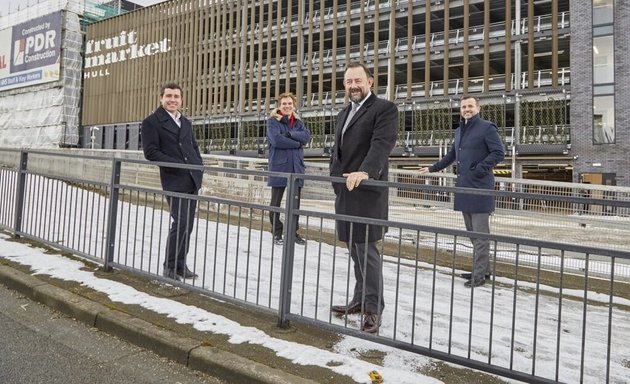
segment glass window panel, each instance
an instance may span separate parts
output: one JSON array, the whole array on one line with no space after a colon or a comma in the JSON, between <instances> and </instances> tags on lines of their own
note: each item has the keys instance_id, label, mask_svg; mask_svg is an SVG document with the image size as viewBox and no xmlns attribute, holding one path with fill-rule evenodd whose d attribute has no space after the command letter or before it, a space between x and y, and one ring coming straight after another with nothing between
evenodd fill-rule
<instances>
[{"instance_id":1,"label":"glass window panel","mask_svg":"<svg viewBox=\"0 0 630 384\"><path fill-rule=\"evenodd\" d=\"M615 89L613 84L609 84L611 85L599 85L594 87L593 90L594 95L610 95L614 94Z\"/></svg>"},{"instance_id":2,"label":"glass window panel","mask_svg":"<svg viewBox=\"0 0 630 384\"><path fill-rule=\"evenodd\" d=\"M593 98L593 140L594 144L611 144L615 142L615 132L614 119L615 115L614 106L614 96L598 96Z\"/></svg>"},{"instance_id":3,"label":"glass window panel","mask_svg":"<svg viewBox=\"0 0 630 384\"><path fill-rule=\"evenodd\" d=\"M599 84L614 83L614 55L613 36L603 36L601 37L593 38L593 84Z\"/></svg>"},{"instance_id":4,"label":"glass window panel","mask_svg":"<svg viewBox=\"0 0 630 384\"><path fill-rule=\"evenodd\" d=\"M612 35L614 34L614 29L612 25L609 25L605 26L601 26L593 28L593 36Z\"/></svg>"},{"instance_id":5,"label":"glass window panel","mask_svg":"<svg viewBox=\"0 0 630 384\"><path fill-rule=\"evenodd\" d=\"M593 25L599 25L604 24L613 23L613 0L593 0Z\"/></svg>"}]
</instances>

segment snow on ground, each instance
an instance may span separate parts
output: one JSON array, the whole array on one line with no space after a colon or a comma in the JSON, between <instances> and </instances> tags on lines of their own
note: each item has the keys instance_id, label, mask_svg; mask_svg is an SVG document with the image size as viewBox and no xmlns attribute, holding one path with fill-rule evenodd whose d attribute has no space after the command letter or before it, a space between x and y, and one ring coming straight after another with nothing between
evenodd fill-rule
<instances>
[{"instance_id":1,"label":"snow on ground","mask_svg":"<svg viewBox=\"0 0 630 384\"><path fill-rule=\"evenodd\" d=\"M336 353L306 345L274 338L253 327L244 327L233 321L193 306L183 304L173 300L152 296L120 283L95 276L93 272L83 270L84 264L58 255L46 254L42 251L19 243L6 241L6 236L0 234L0 257L28 266L32 269L34 274L43 274L59 279L76 282L107 295L112 301L140 306L173 319L181 324L189 324L201 331L227 335L231 344L247 343L260 345L275 351L280 356L288 359L297 364L314 365L329 369L337 373L350 376L359 383L367 383L371 382L367 373L373 370L378 370L387 382L429 384L441 382L438 380L414 373L395 365L381 367L361 360L348 353ZM380 349L379 345L366 342L355 339L358 343L373 349ZM401 359L403 354L399 353L395 358L390 357L386 360ZM391 348L387 348L391 354L396 355L397 351Z\"/></svg>"},{"instance_id":2,"label":"snow on ground","mask_svg":"<svg viewBox=\"0 0 630 384\"><path fill-rule=\"evenodd\" d=\"M610 383L625 383L630 375L630 331L629 300L589 291L584 302L584 291L563 289L561 299L557 288L520 282L516 289L512 278L496 277L496 286L488 285L472 291L464 287L462 279L453 277L451 269L405 260L386 254L383 268L386 304L380 336L471 358L514 369L555 379L557 365L559 381L580 382L580 362L584 361L584 383L599 383L605 377L608 348L610 348ZM16 244L2 241L0 255L31 267L37 272L82 283L107 294L115 301L142 305L200 329L230 335L232 342L247 342L265 345L297 363L319 365L353 377L357 382L369 382L365 372L377 368L387 381L401 383L428 383L436 380L416 375L413 370L429 363L425 357L348 336L335 346L335 353L285 342L198 309L164 301L79 270L81 265L52 255L44 255L28 248L6 252ZM232 217L229 223L216 222L201 213L191 243L196 246L189 252L188 265L201 276L191 284L211 291L274 309L278 308L282 249L272 243L270 234L259 230L261 221L252 222L246 214ZM330 314L330 305L345 302L348 289L354 282L346 248L317 242L317 230L333 225L317 219L309 219L307 247L296 246L291 311L306 317L354 329L359 327L360 315L338 318ZM104 198L93 193L61 184L47 186L49 192L44 196L34 192L39 187L32 183L25 212L24 227L26 231L98 257L103 255L104 221L108 207ZM116 237L126 239L116 247L115 262L160 275L169 216L151 204L141 206L131 203L121 203ZM385 353L384 368L375 367L356 358L357 354L367 350L379 350ZM441 235L437 240L439 248L464 250L450 238ZM515 256L512 249L499 249L500 257L513 260ZM436 239L428 233L426 245L431 246ZM331 361L344 363L338 366L327 366ZM73 200L82 204L65 203Z\"/></svg>"}]
</instances>

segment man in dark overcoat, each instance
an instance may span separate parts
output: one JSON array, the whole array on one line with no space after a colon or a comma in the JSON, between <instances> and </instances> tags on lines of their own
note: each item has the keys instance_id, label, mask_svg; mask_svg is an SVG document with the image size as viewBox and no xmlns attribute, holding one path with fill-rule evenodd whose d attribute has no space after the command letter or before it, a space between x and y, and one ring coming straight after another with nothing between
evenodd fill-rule
<instances>
[{"instance_id":1,"label":"man in dark overcoat","mask_svg":"<svg viewBox=\"0 0 630 384\"><path fill-rule=\"evenodd\" d=\"M344 88L351 102L337 117L335 145L332 150L330 164L330 176L346 177L346 184L334 183L333 187L336 195L335 213L388 220L388 188L362 185L361 181L369 179L386 181L388 177L389 156L395 144L397 135L398 111L392 102L379 98L371 92L373 78L370 72L364 65L357 63L350 63L346 69L344 75ZM354 223L338 220L337 227L339 240L347 244L354 266L355 283L353 297L347 305L333 305L331 311L341 314L363 313L361 330L371 333L376 333L381 323L381 314L384 307L383 292L382 262L377 243L384 235L386 227Z\"/></svg>"},{"instance_id":2,"label":"man in dark overcoat","mask_svg":"<svg viewBox=\"0 0 630 384\"><path fill-rule=\"evenodd\" d=\"M442 159L431 166L419 169L421 173L432 172L438 172L456 161L456 187L460 187L493 190L495 186L493 168L504 159L505 150L496 125L479 117L480 105L478 100L474 96L464 95L460 101L460 110L461 118L459 127L455 131L454 141L448 152ZM454 200L454 210L462 212L466 229L473 232L490 233L489 222L490 213L495 209L494 196L488 195L476 195L456 192ZM470 238L473 245L473 270L471 274L463 274L461 276L470 280L465 283L467 287L484 285L489 272L489 253L490 243L488 239Z\"/></svg>"},{"instance_id":3,"label":"man in dark overcoat","mask_svg":"<svg viewBox=\"0 0 630 384\"><path fill-rule=\"evenodd\" d=\"M160 93L160 106L141 123L141 138L143 151L146 159L151 161L183 164L202 165L202 160L198 145L193 135L191 122L179 112L182 102L182 89L178 84L170 83L162 87ZM169 205L172 221L167 240L163 276L173 279L192 278L198 276L186 266L186 259L190 238L193 229L196 206L196 200L170 196L165 196ZM163 190L193 195L197 195L202 183L202 170L195 170L160 166L160 177Z\"/></svg>"}]
</instances>

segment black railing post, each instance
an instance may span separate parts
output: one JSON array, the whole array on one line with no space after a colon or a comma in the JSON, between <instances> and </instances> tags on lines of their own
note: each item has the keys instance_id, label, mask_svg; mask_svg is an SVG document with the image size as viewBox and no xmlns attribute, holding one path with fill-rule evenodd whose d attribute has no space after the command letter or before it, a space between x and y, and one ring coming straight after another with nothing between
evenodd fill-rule
<instances>
[{"instance_id":1,"label":"black railing post","mask_svg":"<svg viewBox=\"0 0 630 384\"><path fill-rule=\"evenodd\" d=\"M292 286L292 281L294 258L294 252L296 220L297 216L294 211L298 205L299 194L297 184L298 180L295 174L291 174L287 181L287 193L285 213L284 240L281 273L281 280L279 298L279 308L278 327L285 328L289 326L289 322L286 316L290 313Z\"/></svg>"},{"instance_id":2,"label":"black railing post","mask_svg":"<svg viewBox=\"0 0 630 384\"><path fill-rule=\"evenodd\" d=\"M19 234L22 230L22 224L24 207L25 197L26 173L28 161L28 153L24 151L20 151L20 161L18 171L18 177L16 185L16 196L15 209L14 226L13 231L14 233L13 238L19 238Z\"/></svg>"},{"instance_id":3,"label":"black railing post","mask_svg":"<svg viewBox=\"0 0 630 384\"><path fill-rule=\"evenodd\" d=\"M104 271L109 272L111 271L110 263L113 262L114 252L115 250L117 218L118 199L119 193L119 187L121 168L121 161L114 158L112 161L112 171L110 187L111 188L108 215L107 230L106 245L104 265Z\"/></svg>"}]
</instances>

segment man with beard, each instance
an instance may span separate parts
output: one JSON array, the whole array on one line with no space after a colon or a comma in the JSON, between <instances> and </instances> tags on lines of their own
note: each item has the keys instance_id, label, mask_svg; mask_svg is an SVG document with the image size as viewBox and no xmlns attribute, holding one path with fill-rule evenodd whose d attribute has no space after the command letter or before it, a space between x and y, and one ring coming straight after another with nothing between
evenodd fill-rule
<instances>
[{"instance_id":1,"label":"man with beard","mask_svg":"<svg viewBox=\"0 0 630 384\"><path fill-rule=\"evenodd\" d=\"M346 69L344 75L344 85L346 93L351 102L338 116L337 120L335 144L332 150L330 165L330 176L345 177L345 185L341 183L332 183L336 195L335 208L336 213L340 214L388 220L388 188L362 185L362 181L369 179L386 181L388 177L388 160L396 141L397 133L398 112L396 106L391 102L377 97L371 90L374 80L370 72L362 63L350 63ZM383 292L382 262L377 243L384 235L387 227L354 223L338 220L337 227L339 240L346 243L354 264L355 284L352 299L345 305L332 305L331 310L338 314L363 313L361 331L376 333L380 327L382 311L384 307Z\"/></svg>"},{"instance_id":2,"label":"man with beard","mask_svg":"<svg viewBox=\"0 0 630 384\"><path fill-rule=\"evenodd\" d=\"M504 159L505 153L504 147L496 125L479 117L480 105L476 98L465 94L461 99L460 110L461 118L459 127L455 130L453 143L448 152L441 160L429 167L422 167L419 173L436 172L445 168L456 161L456 187L460 187L493 190L495 186L493 168ZM461 193L455 193L454 202L454 210L462 212L464 221L467 231L483 233L490 233L489 222L490 213L494 211L494 195L477 195ZM465 273L460 276L468 280L464 285L468 287L476 287L484 285L486 280L489 276L489 257L490 243L489 239L470 238L473 245L473 264L472 273Z\"/></svg>"}]
</instances>

